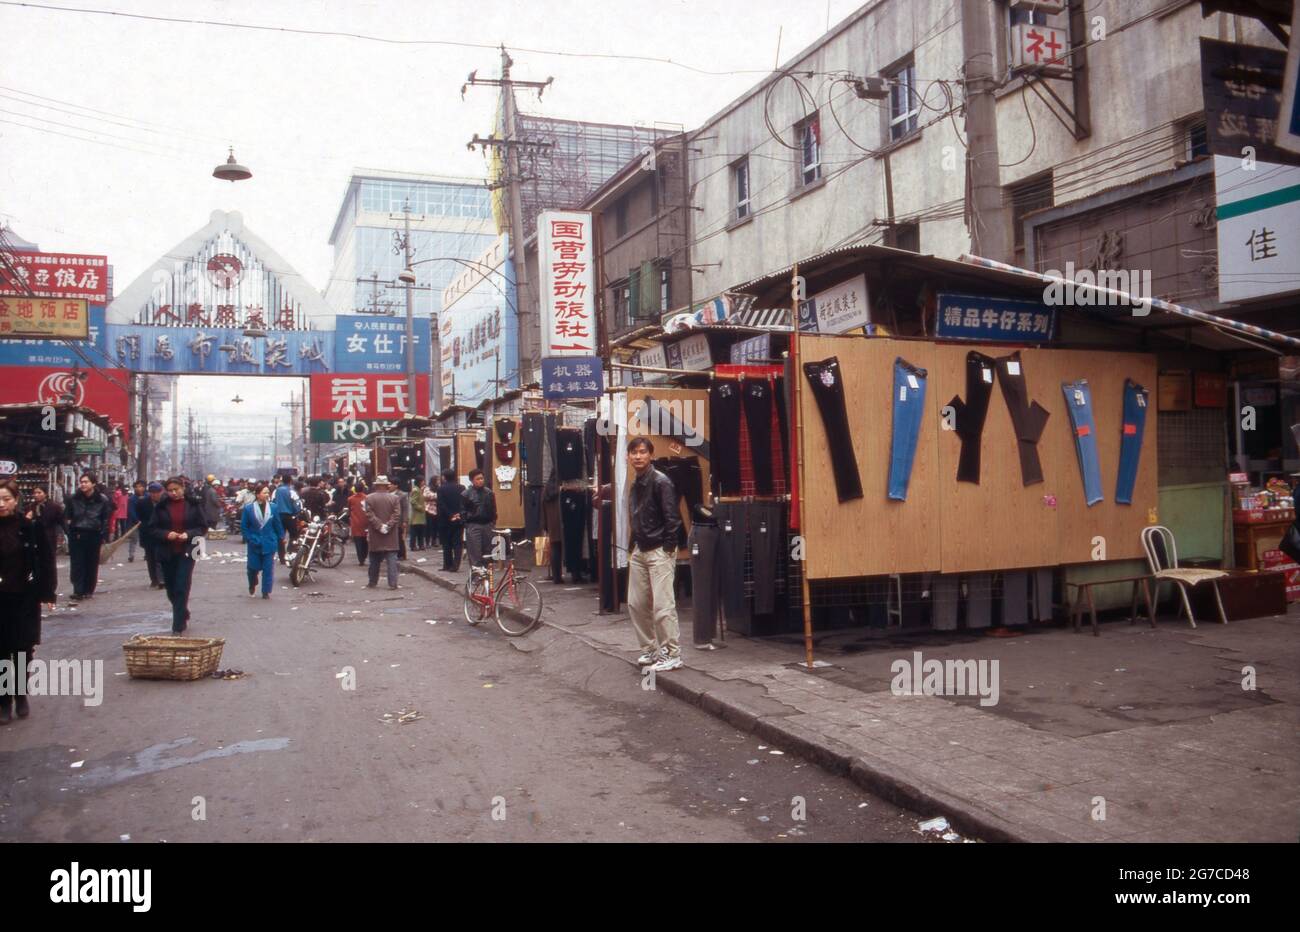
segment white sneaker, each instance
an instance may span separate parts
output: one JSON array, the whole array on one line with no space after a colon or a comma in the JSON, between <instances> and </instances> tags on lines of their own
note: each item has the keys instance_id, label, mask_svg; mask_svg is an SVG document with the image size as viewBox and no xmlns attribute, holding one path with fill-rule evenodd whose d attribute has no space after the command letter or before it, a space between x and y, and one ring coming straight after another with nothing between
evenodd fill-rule
<instances>
[{"instance_id":1,"label":"white sneaker","mask_svg":"<svg viewBox=\"0 0 1300 932\"><path fill-rule=\"evenodd\" d=\"M665 655L663 659L653 665L651 669L656 673L672 671L681 668L683 665L682 657L678 656L670 657Z\"/></svg>"},{"instance_id":2,"label":"white sneaker","mask_svg":"<svg viewBox=\"0 0 1300 932\"><path fill-rule=\"evenodd\" d=\"M661 648L653 648L648 650L638 657L637 664L640 667L647 667L658 663L666 659L667 655L665 650Z\"/></svg>"}]
</instances>

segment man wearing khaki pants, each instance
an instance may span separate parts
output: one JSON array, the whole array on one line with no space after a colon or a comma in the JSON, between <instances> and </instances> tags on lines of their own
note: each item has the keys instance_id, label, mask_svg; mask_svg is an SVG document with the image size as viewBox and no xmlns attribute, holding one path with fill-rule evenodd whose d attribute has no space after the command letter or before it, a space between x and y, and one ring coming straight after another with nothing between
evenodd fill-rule
<instances>
[{"instance_id":1,"label":"man wearing khaki pants","mask_svg":"<svg viewBox=\"0 0 1300 932\"><path fill-rule=\"evenodd\" d=\"M656 672L667 672L681 667L678 620L675 603L674 586L678 529L681 525L677 494L672 482L665 474L651 466L654 446L646 437L636 437L627 444L628 460L636 474L629 495L630 538L628 600L629 611L643 653L638 659L638 666L650 667Z\"/></svg>"}]
</instances>

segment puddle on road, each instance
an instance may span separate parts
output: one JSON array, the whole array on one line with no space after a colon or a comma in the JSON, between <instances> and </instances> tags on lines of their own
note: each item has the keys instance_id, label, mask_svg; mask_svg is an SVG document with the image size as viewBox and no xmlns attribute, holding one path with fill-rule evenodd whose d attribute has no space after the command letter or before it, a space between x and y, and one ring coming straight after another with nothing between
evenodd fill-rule
<instances>
[{"instance_id":1,"label":"puddle on road","mask_svg":"<svg viewBox=\"0 0 1300 932\"><path fill-rule=\"evenodd\" d=\"M82 773L76 783L82 786L106 787L137 777L218 758L230 757L236 754L281 750L289 746L290 738L284 737L241 741L224 747L206 750L189 757L173 756L166 753L194 743L194 737L185 737L173 741L153 745L133 755L126 755L129 762L120 765L104 764Z\"/></svg>"}]
</instances>

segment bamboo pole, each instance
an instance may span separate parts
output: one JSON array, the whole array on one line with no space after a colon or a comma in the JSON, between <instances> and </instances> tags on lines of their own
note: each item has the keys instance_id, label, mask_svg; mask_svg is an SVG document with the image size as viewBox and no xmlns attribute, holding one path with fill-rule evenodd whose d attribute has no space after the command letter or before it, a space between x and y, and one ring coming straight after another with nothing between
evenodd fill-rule
<instances>
[{"instance_id":1,"label":"bamboo pole","mask_svg":"<svg viewBox=\"0 0 1300 932\"><path fill-rule=\"evenodd\" d=\"M810 597L810 588L806 570L807 563L806 538L801 534L805 523L805 504L803 491L805 484L804 458L805 446L802 419L799 415L802 392L801 348L798 308L800 290L798 286L798 263L792 267L791 287L792 319L791 353L792 357L791 375L793 386L791 411L796 432L797 462L796 493L799 507L801 547L803 557L800 570L806 665L810 670L814 668L813 637Z\"/></svg>"}]
</instances>

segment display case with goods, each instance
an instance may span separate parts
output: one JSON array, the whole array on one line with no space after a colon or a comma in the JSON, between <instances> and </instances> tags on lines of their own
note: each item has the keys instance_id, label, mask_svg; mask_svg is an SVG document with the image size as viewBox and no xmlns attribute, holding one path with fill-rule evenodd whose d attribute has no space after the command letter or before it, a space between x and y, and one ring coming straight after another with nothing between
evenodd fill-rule
<instances>
[{"instance_id":1,"label":"display case with goods","mask_svg":"<svg viewBox=\"0 0 1300 932\"><path fill-rule=\"evenodd\" d=\"M1278 548L1279 542L1296 519L1292 484L1284 478L1274 477L1258 488L1251 485L1244 474L1235 473L1230 476L1232 492L1232 521L1235 564L1238 568L1251 571L1266 569L1277 571L1287 571L1290 560ZM1285 557L1285 562L1279 562L1276 556L1270 558L1269 553Z\"/></svg>"}]
</instances>

